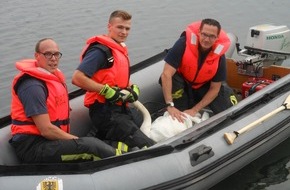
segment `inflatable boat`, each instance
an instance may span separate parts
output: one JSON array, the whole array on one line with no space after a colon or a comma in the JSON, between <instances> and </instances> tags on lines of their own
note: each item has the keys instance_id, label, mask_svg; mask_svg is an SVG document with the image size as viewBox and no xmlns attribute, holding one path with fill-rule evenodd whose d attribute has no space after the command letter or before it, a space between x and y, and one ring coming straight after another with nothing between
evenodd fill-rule
<instances>
[{"instance_id":1,"label":"inflatable boat","mask_svg":"<svg viewBox=\"0 0 290 190\"><path fill-rule=\"evenodd\" d=\"M282 64L290 55L290 31L286 26L260 25L250 28L246 45L240 50L239 43L234 42L234 48L243 59L237 61L228 56L227 63L228 77L227 82L234 90L239 99L238 104L201 122L196 124L174 136L161 141L149 148L130 152L122 155L91 162L55 164L21 164L15 155L14 149L9 145L8 141L11 137L10 132L10 116L1 118L0 135L0 189L7 190L21 189L26 190L75 190L81 189L90 190L109 190L116 189L120 190L153 189L208 189L275 147L290 136L290 74L290 69ZM131 67L131 80L140 85L141 93L140 102L146 107L153 119L156 114L164 108L163 96L158 80L163 69L165 52L160 53ZM92 125L88 115L88 109L83 106L83 90L79 90L70 93L71 117L71 133L80 136L84 136Z\"/></svg>"}]
</instances>

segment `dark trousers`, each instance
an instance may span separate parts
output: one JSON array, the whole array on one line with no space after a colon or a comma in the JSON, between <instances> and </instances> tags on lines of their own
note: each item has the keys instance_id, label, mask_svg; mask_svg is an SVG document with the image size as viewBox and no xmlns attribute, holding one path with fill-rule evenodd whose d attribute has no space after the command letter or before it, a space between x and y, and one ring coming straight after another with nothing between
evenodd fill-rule
<instances>
[{"instance_id":1,"label":"dark trousers","mask_svg":"<svg viewBox=\"0 0 290 190\"><path fill-rule=\"evenodd\" d=\"M172 88L173 100L176 108L177 108L182 111L186 110L191 108L201 100L208 91L210 86L210 82L205 84L201 87L197 89L193 89L190 84L184 81L180 75L176 74L173 77L172 83ZM213 112L215 114L219 113L223 111L236 104L237 104L237 100L232 89L225 83L223 83L218 94L218 95L208 106Z\"/></svg>"},{"instance_id":2,"label":"dark trousers","mask_svg":"<svg viewBox=\"0 0 290 190\"><path fill-rule=\"evenodd\" d=\"M47 140L41 136L31 135L24 135L16 135L10 140L10 144L14 147L17 155L20 160L24 163L52 163L71 162L88 161L97 160L108 157L116 155L116 150L112 147L103 142L96 138L92 137L82 137L78 139L70 140Z\"/></svg>"},{"instance_id":3,"label":"dark trousers","mask_svg":"<svg viewBox=\"0 0 290 190\"><path fill-rule=\"evenodd\" d=\"M132 109L122 106L112 105L107 103L103 104L97 102L90 106L89 111L90 117L95 127L89 132L88 136L94 136L112 144L116 142L120 141L126 144L131 148L135 147L142 148L146 146L148 147L153 145L154 141L146 136L145 134L141 132L139 126L141 126L141 122L138 123L136 119L133 116Z\"/></svg>"}]
</instances>

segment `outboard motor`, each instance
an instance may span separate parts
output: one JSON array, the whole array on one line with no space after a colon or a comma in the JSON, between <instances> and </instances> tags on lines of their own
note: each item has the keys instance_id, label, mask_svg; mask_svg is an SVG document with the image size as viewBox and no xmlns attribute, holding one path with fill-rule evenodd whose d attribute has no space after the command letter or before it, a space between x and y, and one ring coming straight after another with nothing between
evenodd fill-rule
<instances>
[{"instance_id":1,"label":"outboard motor","mask_svg":"<svg viewBox=\"0 0 290 190\"><path fill-rule=\"evenodd\" d=\"M247 57L242 61L238 61L238 73L247 75L252 76L259 77L263 75L262 71L262 67L266 67L272 65L281 65L285 59L290 58L290 31L288 27L284 25L276 26L268 24L263 24L265 25L261 25L255 26L250 28L248 32L246 44L243 49L240 50L239 43L237 43L237 51L239 55Z\"/></svg>"},{"instance_id":2,"label":"outboard motor","mask_svg":"<svg viewBox=\"0 0 290 190\"><path fill-rule=\"evenodd\" d=\"M263 74L263 68L272 65L281 65L286 59L290 58L290 31L288 27L284 25L278 26L267 24L262 25L258 25L250 28L248 32L246 44L243 49L240 49L239 43L236 44L237 52L239 55L247 57L241 61L237 62L238 69L238 73L244 75L251 76L248 81L244 82L242 88L242 94L244 98L250 95L254 92L260 89L278 79L279 78L270 80L262 78Z\"/></svg>"}]
</instances>

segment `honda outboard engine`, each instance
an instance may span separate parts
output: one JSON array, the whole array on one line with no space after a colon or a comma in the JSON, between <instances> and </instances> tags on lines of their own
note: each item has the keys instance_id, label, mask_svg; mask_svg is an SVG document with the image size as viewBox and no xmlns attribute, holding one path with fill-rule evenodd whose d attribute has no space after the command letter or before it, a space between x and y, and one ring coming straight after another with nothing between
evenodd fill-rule
<instances>
[{"instance_id":1,"label":"honda outboard engine","mask_svg":"<svg viewBox=\"0 0 290 190\"><path fill-rule=\"evenodd\" d=\"M248 32L246 44L243 49L240 49L238 42L237 45L237 50L239 55L247 57L242 61L238 61L238 73L257 77L262 76L262 67L266 67L272 65L281 65L285 59L290 58L290 31L288 27L284 25L278 26L267 24L262 25L258 25L250 28Z\"/></svg>"}]
</instances>

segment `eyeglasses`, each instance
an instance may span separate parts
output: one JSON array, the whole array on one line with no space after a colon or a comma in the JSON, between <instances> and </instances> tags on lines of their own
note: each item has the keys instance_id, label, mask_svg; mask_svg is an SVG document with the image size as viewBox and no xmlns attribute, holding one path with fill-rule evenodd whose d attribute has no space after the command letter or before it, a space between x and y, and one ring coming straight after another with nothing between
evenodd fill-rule
<instances>
[{"instance_id":1,"label":"eyeglasses","mask_svg":"<svg viewBox=\"0 0 290 190\"><path fill-rule=\"evenodd\" d=\"M50 59L54 56L56 59L60 59L62 57L62 53L60 52L50 53L52 52L47 52L41 53L43 52L37 52L45 56L45 58Z\"/></svg>"},{"instance_id":2,"label":"eyeglasses","mask_svg":"<svg viewBox=\"0 0 290 190\"><path fill-rule=\"evenodd\" d=\"M200 34L202 38L207 38L207 36L210 40L214 40L218 37L214 35L210 35L202 32Z\"/></svg>"}]
</instances>

